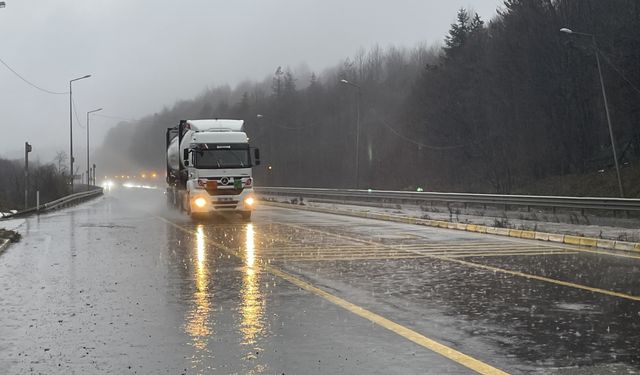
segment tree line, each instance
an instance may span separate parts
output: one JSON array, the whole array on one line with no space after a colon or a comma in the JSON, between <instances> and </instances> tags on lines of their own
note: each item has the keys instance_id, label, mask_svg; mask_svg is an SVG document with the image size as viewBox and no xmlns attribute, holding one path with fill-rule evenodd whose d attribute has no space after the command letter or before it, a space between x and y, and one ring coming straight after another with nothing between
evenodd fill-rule
<instances>
[{"instance_id":1,"label":"tree line","mask_svg":"<svg viewBox=\"0 0 640 375\"><path fill-rule=\"evenodd\" d=\"M27 188L28 192L28 208L36 206L36 192L40 190L40 199L41 203L49 202L59 198L69 193L68 176L67 170L65 166L67 158L66 153L60 151L52 163L41 163L37 161L30 161L29 166L29 176ZM10 160L0 158L0 212L8 212L11 210L24 210L25 179L24 160Z\"/></svg>"},{"instance_id":2,"label":"tree line","mask_svg":"<svg viewBox=\"0 0 640 375\"><path fill-rule=\"evenodd\" d=\"M268 79L208 89L194 99L184 100L135 122L123 123L111 130L96 158L107 174L165 168L164 130L182 119L213 118L243 118L253 145L261 148L264 163L255 171L258 186L352 187L382 189L422 189L434 191L495 192L501 193L526 192L527 184L552 176L595 173L613 169L612 153L595 56L599 53L619 158L626 184L640 173L633 167L640 157L640 2L633 0L506 0L493 19L486 21L471 11L460 8L442 46L376 47L361 51L319 74L278 67ZM595 35L597 51L588 36L559 32L562 27ZM640 187L627 185L628 196L640 196ZM355 175L356 163L359 171L358 182Z\"/></svg>"}]
</instances>

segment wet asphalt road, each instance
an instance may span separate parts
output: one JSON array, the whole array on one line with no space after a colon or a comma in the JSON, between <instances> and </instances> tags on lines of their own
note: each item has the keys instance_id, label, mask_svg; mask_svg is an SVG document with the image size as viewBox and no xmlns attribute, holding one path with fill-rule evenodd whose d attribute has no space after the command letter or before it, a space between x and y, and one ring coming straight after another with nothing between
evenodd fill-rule
<instances>
[{"instance_id":1,"label":"wet asphalt road","mask_svg":"<svg viewBox=\"0 0 640 375\"><path fill-rule=\"evenodd\" d=\"M73 208L29 219L20 229L25 238L0 256L0 373L15 374L373 374L464 374L495 369L518 374L638 374L640 365L640 255L597 253L592 250L431 228L268 207L258 208L250 225L237 218L217 218L196 222L165 208L161 190L119 189L100 199ZM468 357L444 353L451 348ZM433 349L430 339L445 346Z\"/></svg>"}]
</instances>

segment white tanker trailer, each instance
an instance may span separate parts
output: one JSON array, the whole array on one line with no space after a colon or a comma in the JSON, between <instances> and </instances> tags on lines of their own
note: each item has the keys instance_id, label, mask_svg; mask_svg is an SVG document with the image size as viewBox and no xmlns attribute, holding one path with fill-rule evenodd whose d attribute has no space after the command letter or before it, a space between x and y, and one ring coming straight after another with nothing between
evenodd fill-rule
<instances>
[{"instance_id":1,"label":"white tanker trailer","mask_svg":"<svg viewBox=\"0 0 640 375\"><path fill-rule=\"evenodd\" d=\"M243 219L250 220L255 201L253 190L252 166L260 163L259 150L250 148L247 135L243 130L244 121L225 119L206 119L204 120L181 120L177 126L167 129L166 136L167 160L167 202L193 216L220 213L236 212L241 214Z\"/></svg>"}]
</instances>

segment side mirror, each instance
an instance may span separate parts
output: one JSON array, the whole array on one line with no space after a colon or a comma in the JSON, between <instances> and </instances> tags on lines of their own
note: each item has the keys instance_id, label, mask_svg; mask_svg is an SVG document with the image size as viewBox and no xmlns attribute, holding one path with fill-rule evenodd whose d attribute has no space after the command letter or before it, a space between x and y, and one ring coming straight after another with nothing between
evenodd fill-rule
<instances>
[{"instance_id":1,"label":"side mirror","mask_svg":"<svg viewBox=\"0 0 640 375\"><path fill-rule=\"evenodd\" d=\"M254 148L254 153L255 165L260 165L260 152L258 148L256 148L255 150Z\"/></svg>"}]
</instances>

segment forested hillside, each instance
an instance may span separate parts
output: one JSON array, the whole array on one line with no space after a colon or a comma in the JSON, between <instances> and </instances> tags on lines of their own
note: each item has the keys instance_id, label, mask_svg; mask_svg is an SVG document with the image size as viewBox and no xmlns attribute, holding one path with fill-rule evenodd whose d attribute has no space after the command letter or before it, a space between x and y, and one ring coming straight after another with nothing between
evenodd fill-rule
<instances>
[{"instance_id":1,"label":"forested hillside","mask_svg":"<svg viewBox=\"0 0 640 375\"><path fill-rule=\"evenodd\" d=\"M640 2L636 0L507 0L493 20L482 20L475 14L463 9L451 17L454 21L441 46L395 47L375 47L360 51L330 69L300 78L285 66L275 67L273 76L260 82L246 82L234 87L215 87L192 99L182 101L135 122L123 123L110 132L96 158L107 174L164 169L164 131L182 119L211 118L244 118L253 144L262 149L263 163L256 172L257 185L279 186L352 187L386 189L422 189L436 191L497 192L526 192L527 184L550 176L586 174L613 168L613 159L592 38L558 31L563 27L595 35L610 107L612 125L628 196L640 196L640 187L631 185L633 165L640 159ZM356 126L358 105L360 109L360 143L356 151ZM355 157L359 160L360 179L355 183Z\"/></svg>"}]
</instances>

